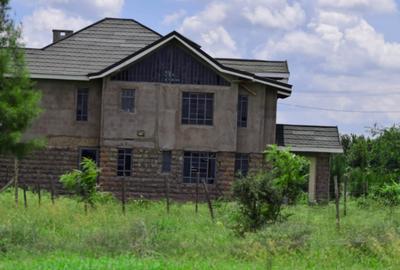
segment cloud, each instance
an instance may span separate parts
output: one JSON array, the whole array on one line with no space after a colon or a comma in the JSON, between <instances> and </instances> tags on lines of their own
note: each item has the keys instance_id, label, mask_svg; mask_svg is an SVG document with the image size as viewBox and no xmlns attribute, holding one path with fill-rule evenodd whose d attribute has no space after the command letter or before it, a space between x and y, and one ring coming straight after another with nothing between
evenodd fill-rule
<instances>
[{"instance_id":1,"label":"cloud","mask_svg":"<svg viewBox=\"0 0 400 270\"><path fill-rule=\"evenodd\" d=\"M38 0L35 4L32 14L24 16L22 19L22 30L23 42L29 47L42 47L52 42L52 29L78 30L93 23L94 21L106 16L118 16L121 11L125 0ZM28 6L33 3L22 2Z\"/></svg>"},{"instance_id":2,"label":"cloud","mask_svg":"<svg viewBox=\"0 0 400 270\"><path fill-rule=\"evenodd\" d=\"M209 51L214 55L221 57L237 57L236 49L236 43L225 29L221 25L215 29L213 29L207 32L202 34L201 37L204 43L204 45L207 49Z\"/></svg>"},{"instance_id":3,"label":"cloud","mask_svg":"<svg viewBox=\"0 0 400 270\"><path fill-rule=\"evenodd\" d=\"M41 47L50 43L52 35L52 29L59 29L78 30L91 23L91 21L86 20L79 16L74 17L72 16L68 16L62 11L57 9L51 8L42 8L34 11L32 15L24 17L22 22L23 26L23 41L27 46L32 47Z\"/></svg>"},{"instance_id":4,"label":"cloud","mask_svg":"<svg viewBox=\"0 0 400 270\"><path fill-rule=\"evenodd\" d=\"M291 29L295 28L303 23L305 19L305 13L300 4L296 2L290 5L285 1L281 1L272 5L271 5L270 1L265 1L264 4L257 4L253 6L245 6L242 14L250 22L255 25L260 25L268 28L272 28Z\"/></svg>"},{"instance_id":5,"label":"cloud","mask_svg":"<svg viewBox=\"0 0 400 270\"><path fill-rule=\"evenodd\" d=\"M321 7L325 7L342 9L361 10L366 10L372 12L385 13L389 13L397 11L397 6L395 0L319 0L318 3Z\"/></svg>"},{"instance_id":6,"label":"cloud","mask_svg":"<svg viewBox=\"0 0 400 270\"><path fill-rule=\"evenodd\" d=\"M180 20L186 15L186 11L182 9L173 13L166 15L163 20L163 24L168 25L174 24L176 23Z\"/></svg>"},{"instance_id":7,"label":"cloud","mask_svg":"<svg viewBox=\"0 0 400 270\"><path fill-rule=\"evenodd\" d=\"M93 18L113 16L117 16L119 15L124 4L124 0L39 0L39 6L44 7L50 7L60 9L67 13L71 13L80 14L85 17Z\"/></svg>"},{"instance_id":8,"label":"cloud","mask_svg":"<svg viewBox=\"0 0 400 270\"><path fill-rule=\"evenodd\" d=\"M236 46L236 43L228 31L223 25L224 21L227 19L230 7L227 3L211 2L202 11L195 15L186 17L183 21L178 31L190 37L196 37L194 38L199 44L203 45L203 49L213 56L226 57L238 57L239 53Z\"/></svg>"}]
</instances>

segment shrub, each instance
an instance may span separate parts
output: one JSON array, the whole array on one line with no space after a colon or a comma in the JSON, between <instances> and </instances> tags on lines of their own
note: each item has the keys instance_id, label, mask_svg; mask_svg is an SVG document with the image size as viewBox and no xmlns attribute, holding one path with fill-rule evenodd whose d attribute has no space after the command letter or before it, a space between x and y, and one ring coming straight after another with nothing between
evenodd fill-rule
<instances>
[{"instance_id":1,"label":"shrub","mask_svg":"<svg viewBox=\"0 0 400 270\"><path fill-rule=\"evenodd\" d=\"M88 204L93 207L95 203L98 186L97 185L97 180L100 170L92 159L84 158L81 164L83 170L74 170L61 176L60 181L66 189L70 191L75 193L85 205L85 211L87 211L87 206Z\"/></svg>"},{"instance_id":2,"label":"shrub","mask_svg":"<svg viewBox=\"0 0 400 270\"><path fill-rule=\"evenodd\" d=\"M375 192L375 196L380 199L381 202L386 206L388 206L392 208L396 206L400 205L400 184L396 183L397 182L393 182L390 184L385 184Z\"/></svg>"},{"instance_id":3,"label":"shrub","mask_svg":"<svg viewBox=\"0 0 400 270\"><path fill-rule=\"evenodd\" d=\"M303 186L307 181L309 169L309 162L304 157L296 155L290 152L289 149L280 150L275 144L268 149L264 152L266 155L266 160L272 167L271 173L274 179L274 185L277 186L286 198L289 204L295 203L301 194Z\"/></svg>"},{"instance_id":4,"label":"shrub","mask_svg":"<svg viewBox=\"0 0 400 270\"><path fill-rule=\"evenodd\" d=\"M282 218L281 211L282 206L285 201L294 203L302 192L302 186L306 180L305 168L307 167L307 161L302 157L294 155L287 150L279 150L276 146L272 146L267 152L266 159L272 166L272 169L268 171L261 171L255 174L251 174L246 177L242 177L236 180L233 186L233 192L234 198L238 201L240 212L238 219L239 223L236 229L241 233L248 230L255 230L270 222L275 222Z\"/></svg>"}]
</instances>

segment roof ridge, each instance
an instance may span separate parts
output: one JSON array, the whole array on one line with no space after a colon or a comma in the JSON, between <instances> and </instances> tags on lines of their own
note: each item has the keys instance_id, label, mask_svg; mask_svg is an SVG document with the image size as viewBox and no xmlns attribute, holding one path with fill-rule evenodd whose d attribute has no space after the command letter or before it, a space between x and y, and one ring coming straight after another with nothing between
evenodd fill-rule
<instances>
[{"instance_id":1,"label":"roof ridge","mask_svg":"<svg viewBox=\"0 0 400 270\"><path fill-rule=\"evenodd\" d=\"M129 21L133 22L150 31L154 33L160 37L162 37L162 35L152 29L137 21L133 19L123 18L118 18L106 17L93 23L79 30L64 38L57 41L51 43L40 49L43 50L44 50L60 42L68 39L77 34L94 26L107 20L118 20Z\"/></svg>"}]
</instances>

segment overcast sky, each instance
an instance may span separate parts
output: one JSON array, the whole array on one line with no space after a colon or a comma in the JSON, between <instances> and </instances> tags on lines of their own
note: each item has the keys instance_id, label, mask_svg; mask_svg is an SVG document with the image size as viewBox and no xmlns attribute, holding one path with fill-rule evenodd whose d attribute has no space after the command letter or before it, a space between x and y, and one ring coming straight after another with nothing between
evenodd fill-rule
<instances>
[{"instance_id":1,"label":"overcast sky","mask_svg":"<svg viewBox=\"0 0 400 270\"><path fill-rule=\"evenodd\" d=\"M133 18L162 34L176 30L200 44L205 51L213 56L249 58L273 60L288 60L290 72L290 82L294 87L292 97L278 101L278 122L284 123L322 125L337 125L342 133L364 133L366 128L376 123L387 126L400 122L400 23L399 2L394 0L239 0L210 1L206 0L63 0L11 0L14 17L23 24L23 37L27 47L41 47L51 42L51 29L68 29L77 30L104 17L114 17Z\"/></svg>"}]
</instances>

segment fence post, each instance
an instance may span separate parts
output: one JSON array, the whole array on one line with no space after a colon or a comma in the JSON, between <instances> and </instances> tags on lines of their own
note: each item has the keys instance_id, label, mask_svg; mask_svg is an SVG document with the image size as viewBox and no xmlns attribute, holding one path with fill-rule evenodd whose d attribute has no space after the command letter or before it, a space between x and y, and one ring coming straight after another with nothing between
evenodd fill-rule
<instances>
[{"instance_id":1,"label":"fence post","mask_svg":"<svg viewBox=\"0 0 400 270\"><path fill-rule=\"evenodd\" d=\"M55 192L55 187L53 178L50 179L51 191L51 199L53 206L55 203L55 194L56 190Z\"/></svg>"},{"instance_id":2,"label":"fence post","mask_svg":"<svg viewBox=\"0 0 400 270\"><path fill-rule=\"evenodd\" d=\"M15 196L15 204L17 208L18 206L18 183L19 173L19 169L18 158L15 157L14 160L14 180Z\"/></svg>"},{"instance_id":3,"label":"fence post","mask_svg":"<svg viewBox=\"0 0 400 270\"><path fill-rule=\"evenodd\" d=\"M121 177L122 185L122 209L124 216L126 212L125 206L126 202L126 184L124 179L122 178Z\"/></svg>"},{"instance_id":4,"label":"fence post","mask_svg":"<svg viewBox=\"0 0 400 270\"><path fill-rule=\"evenodd\" d=\"M344 199L344 204L343 215L346 216L347 214L347 184L348 176L346 175L344 175L344 197L343 195Z\"/></svg>"},{"instance_id":5,"label":"fence post","mask_svg":"<svg viewBox=\"0 0 400 270\"><path fill-rule=\"evenodd\" d=\"M198 188L199 182L200 173L201 172L197 171L196 183L195 190L195 212L198 213L198 200L199 200L198 196L199 196L198 192Z\"/></svg>"},{"instance_id":6,"label":"fence post","mask_svg":"<svg viewBox=\"0 0 400 270\"><path fill-rule=\"evenodd\" d=\"M40 208L41 205L41 187L39 182L37 185L38 200L38 204Z\"/></svg>"},{"instance_id":7,"label":"fence post","mask_svg":"<svg viewBox=\"0 0 400 270\"><path fill-rule=\"evenodd\" d=\"M170 200L169 196L170 197L169 193L170 193L169 187L169 183L168 176L166 175L164 175L165 190L166 200L166 205L167 213L171 212L170 211Z\"/></svg>"},{"instance_id":8,"label":"fence post","mask_svg":"<svg viewBox=\"0 0 400 270\"><path fill-rule=\"evenodd\" d=\"M210 211L210 215L213 222L214 220L214 214L211 200L209 194L206 183L205 182L204 178L203 177L202 181L204 189L206 196L207 201L209 210Z\"/></svg>"},{"instance_id":9,"label":"fence post","mask_svg":"<svg viewBox=\"0 0 400 270\"><path fill-rule=\"evenodd\" d=\"M336 226L339 231L340 228L340 221L339 204L339 193L338 180L337 176L334 176L334 181L335 195L336 213Z\"/></svg>"},{"instance_id":10,"label":"fence post","mask_svg":"<svg viewBox=\"0 0 400 270\"><path fill-rule=\"evenodd\" d=\"M26 193L27 187L25 184L23 187L23 193L24 203L24 207L27 208L28 206L27 201L27 197Z\"/></svg>"}]
</instances>

